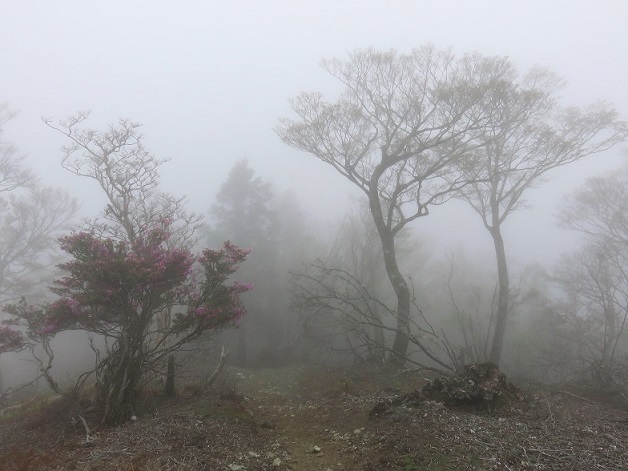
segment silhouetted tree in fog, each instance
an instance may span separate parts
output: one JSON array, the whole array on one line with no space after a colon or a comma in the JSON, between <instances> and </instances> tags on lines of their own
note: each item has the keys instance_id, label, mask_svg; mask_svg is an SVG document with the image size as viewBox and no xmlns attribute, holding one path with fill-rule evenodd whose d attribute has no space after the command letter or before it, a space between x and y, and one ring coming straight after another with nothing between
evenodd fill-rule
<instances>
[{"instance_id":1,"label":"silhouetted tree in fog","mask_svg":"<svg viewBox=\"0 0 628 471\"><path fill-rule=\"evenodd\" d=\"M0 106L0 302L14 301L25 295L43 297L42 286L48 282L47 277L51 274L50 270L58 260L57 239L68 226L77 209L77 203L63 191L41 186L34 174L24 165L24 157L18 154L17 149L2 140L2 127L15 115L5 106ZM5 325L0 330L0 352L12 350L24 345L20 333ZM0 395L3 391L2 380L0 376Z\"/></svg>"},{"instance_id":2,"label":"silhouetted tree in fog","mask_svg":"<svg viewBox=\"0 0 628 471\"><path fill-rule=\"evenodd\" d=\"M564 227L581 232L584 236L584 246L575 253L564 257L557 269L557 279L563 289L566 299L560 306L560 311L565 321L561 334L571 334L569 350L578 349L570 355L571 364L576 365L581 375L584 370L591 372L591 377L599 386L608 387L619 381L623 383L626 369L625 356L628 352L628 346L624 335L628 316L628 165L605 176L588 179L584 186L567 199L559 218Z\"/></svg>"},{"instance_id":3,"label":"silhouetted tree in fog","mask_svg":"<svg viewBox=\"0 0 628 471\"><path fill-rule=\"evenodd\" d=\"M327 261L335 268L342 268L353 275L363 284L369 295L381 302L385 301L383 293L386 287L383 283L386 277L380 240L376 229L370 216L368 205L358 205L353 212L344 219L337 237L331 248ZM364 328L372 331L363 333L365 340L364 345L367 350L367 360L379 362L383 361L388 350L383 324L384 311L377 302L371 302L370 315L370 322L365 322Z\"/></svg>"},{"instance_id":4,"label":"silhouetted tree in fog","mask_svg":"<svg viewBox=\"0 0 628 471\"><path fill-rule=\"evenodd\" d=\"M216 224L214 231L223 236L227 236L243 246L255 246L265 249L273 245L276 232L276 215L271 206L271 201L274 195L271 184L254 175L254 170L250 169L247 162L243 160L236 163L230 172L227 179L221 186L220 190L216 195L216 202L212 207L211 212Z\"/></svg>"},{"instance_id":5,"label":"silhouetted tree in fog","mask_svg":"<svg viewBox=\"0 0 628 471\"><path fill-rule=\"evenodd\" d=\"M0 191L4 192L27 186L33 183L35 179L34 174L23 165L24 156L20 156L14 146L0 140ZM0 104L0 138L2 135L2 127L15 116L15 112L11 111L5 104Z\"/></svg>"},{"instance_id":6,"label":"silhouetted tree in fog","mask_svg":"<svg viewBox=\"0 0 628 471\"><path fill-rule=\"evenodd\" d=\"M144 231L151 229L165 219L170 220L172 237L169 243L188 248L194 245L198 239L196 232L200 225L201 216L185 210L186 197L178 197L159 191L159 181L158 168L167 161L157 158L144 147L143 137L139 131L140 124L123 119L105 131L99 131L81 126L90 114L85 112L56 123L49 119L43 120L48 126L66 136L69 142L63 149L64 155L61 166L73 174L94 180L106 196L108 204L96 220L85 220L84 229L116 239L131 242Z\"/></svg>"},{"instance_id":7,"label":"silhouetted tree in fog","mask_svg":"<svg viewBox=\"0 0 628 471\"><path fill-rule=\"evenodd\" d=\"M524 193L539 184L548 171L573 162L589 155L607 150L626 139L628 135L628 127L625 122L618 121L616 112L611 106L600 103L583 109L558 107L555 95L561 84L551 73L543 70L534 70L519 78L512 69L504 78L499 98L491 104L491 119L482 136L486 144L475 151L478 159L478 179L462 189L461 195L481 217L484 225L493 239L497 264L499 288L496 317L489 359L498 365L501 360L508 316L511 307L509 299L510 285L505 245L502 233L502 226L509 215L524 206Z\"/></svg>"},{"instance_id":8,"label":"silhouetted tree in fog","mask_svg":"<svg viewBox=\"0 0 628 471\"><path fill-rule=\"evenodd\" d=\"M564 298L555 308L562 321L556 334L567 341L562 367L578 379L592 381L597 388L608 388L617 380L622 378L626 367L625 356L628 352L625 342L621 342L628 311L628 279L626 275L626 254L621 255L615 252L614 248L587 243L583 248L572 254L563 257L557 268L556 278L564 294ZM620 368L624 368L620 375L616 373Z\"/></svg>"},{"instance_id":9,"label":"silhouetted tree in fog","mask_svg":"<svg viewBox=\"0 0 628 471\"><path fill-rule=\"evenodd\" d=\"M270 206L273 193L271 185L256 176L245 160L235 164L216 196L216 203L210 208L213 222L212 239L227 239L252 250L247 269L250 281L256 284L258 297L264 296L264 292L268 293L268 287L260 286L266 284L271 280L262 280L263 271L272 272L276 227L275 214ZM241 364L246 364L248 359L248 344L247 327L250 322L245 320L238 325L236 359ZM259 317L260 306L255 302L256 307L250 311L254 317Z\"/></svg>"},{"instance_id":10,"label":"silhouetted tree in fog","mask_svg":"<svg viewBox=\"0 0 628 471\"><path fill-rule=\"evenodd\" d=\"M0 140L0 228L0 300L5 301L18 298L28 293L32 295L32 289L42 281L44 269L54 265L53 252L57 245L57 238L63 229L67 227L77 208L77 203L65 193L59 190L43 187L33 173L24 164L24 156L19 155L16 148ZM14 115L5 107L0 106L0 139L2 134L2 126Z\"/></svg>"},{"instance_id":11,"label":"silhouetted tree in fog","mask_svg":"<svg viewBox=\"0 0 628 471\"><path fill-rule=\"evenodd\" d=\"M387 277L379 236L366 201L361 199L350 212L344 216L328 254L316 261L307 264L294 273L292 279L295 303L300 308L302 322L308 336L325 345L327 349L348 353L345 358L352 357L353 361L382 363L391 351L392 338L390 334L395 332L396 311L390 307L395 297ZM422 270L424 266L423 245L407 230L398 235L396 248L405 269Z\"/></svg>"},{"instance_id":12,"label":"silhouetted tree in fog","mask_svg":"<svg viewBox=\"0 0 628 471\"><path fill-rule=\"evenodd\" d=\"M558 218L563 227L577 231L585 235L588 240L602 245L609 244L620 246L628 246L628 164L623 167L604 176L591 178L586 181L585 185L567 198Z\"/></svg>"},{"instance_id":13,"label":"silhouetted tree in fog","mask_svg":"<svg viewBox=\"0 0 628 471\"><path fill-rule=\"evenodd\" d=\"M244 301L249 315L238 326L236 359L240 364L255 365L272 365L280 362L296 360L294 355L288 353L294 346L298 336L295 317L290 311L288 285L288 273L307 254L311 239L304 215L292 197L286 195L277 199L270 183L257 177L246 161L239 161L233 167L216 196L216 201L211 210L213 228L209 235L212 240L228 239L241 246L252 249L241 275L255 285L255 290L246 296Z\"/></svg>"},{"instance_id":14,"label":"silhouetted tree in fog","mask_svg":"<svg viewBox=\"0 0 628 471\"><path fill-rule=\"evenodd\" d=\"M286 144L312 154L334 168L367 196L372 217L380 238L387 274L397 298L397 326L391 361L401 363L405 361L409 341L411 297L410 288L399 267L395 244L398 234L409 223L428 214L431 206L445 202L458 190L474 178L475 155L472 151L485 144L482 137L492 118L493 104L510 78L512 66L507 60L472 54L457 59L450 53L427 46L414 50L408 54L368 50L352 53L347 61L334 60L322 62L327 71L346 87L336 102L327 102L320 93L303 93L290 103L298 119L284 119L276 131Z\"/></svg>"}]
</instances>

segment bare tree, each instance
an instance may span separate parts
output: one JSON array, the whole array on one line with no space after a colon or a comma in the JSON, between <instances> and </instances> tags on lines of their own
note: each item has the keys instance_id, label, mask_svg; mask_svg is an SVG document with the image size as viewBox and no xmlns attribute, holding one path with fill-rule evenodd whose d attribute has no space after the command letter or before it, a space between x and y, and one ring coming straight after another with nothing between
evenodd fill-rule
<instances>
[{"instance_id":1,"label":"bare tree","mask_svg":"<svg viewBox=\"0 0 628 471\"><path fill-rule=\"evenodd\" d=\"M89 116L89 112L83 112L57 123L45 118L44 123L67 137L70 143L63 147L64 156L61 164L65 169L79 176L87 177L96 181L107 197L108 203L98 220L85 221L90 231L132 242L141 234L165 219L169 220L174 233L171 242L189 248L197 242L196 232L200 225L201 216L186 212L185 207L186 199L158 191L159 180L158 167L167 161L159 159L149 152L144 146L139 124L122 118L116 125L110 125L106 131L100 131L82 126Z\"/></svg>"},{"instance_id":2,"label":"bare tree","mask_svg":"<svg viewBox=\"0 0 628 471\"><path fill-rule=\"evenodd\" d=\"M306 328L311 324L315 324L327 338L332 349L351 353L356 361L368 361L373 354L396 354L388 344L381 341L374 333L381 332L382 336L389 332L396 333L396 328L382 321L383 314L397 322L398 313L380 298L376 298L357 277L345 269L329 267L319 260L306 266L304 270L293 274L295 304L302 312ZM416 303L413 291L411 291L411 304L412 314L408 321L408 343L411 350L407 356L406 361L418 368L430 370L441 373L452 373L454 369L454 352L426 319Z\"/></svg>"},{"instance_id":3,"label":"bare tree","mask_svg":"<svg viewBox=\"0 0 628 471\"><path fill-rule=\"evenodd\" d=\"M609 173L605 175L588 179L584 186L566 199L563 207L559 215L559 221L563 227L581 232L589 240L604 244L612 243L621 246L628 246L628 165L624 165L621 169Z\"/></svg>"},{"instance_id":4,"label":"bare tree","mask_svg":"<svg viewBox=\"0 0 628 471\"><path fill-rule=\"evenodd\" d=\"M77 210L77 202L64 192L50 188L39 188L33 187L20 194L12 194L5 197L0 195L0 257L0 297L4 302L13 301L26 294L41 297L43 293L34 293L47 283L45 278L51 275L50 270L59 260L59 254L56 249L58 236L68 228Z\"/></svg>"},{"instance_id":5,"label":"bare tree","mask_svg":"<svg viewBox=\"0 0 628 471\"><path fill-rule=\"evenodd\" d=\"M566 294L567 301L563 303L563 311L577 334L578 356L587 369L591 369L595 380L603 386L609 386L619 378L615 369L627 367L618 363L622 340L628 318L628 204L626 198L628 194L628 165L619 171L615 171L604 176L589 179L584 186L568 199L560 215L560 221L564 227L581 232L585 238L585 244L579 252L564 258L557 269L557 278Z\"/></svg>"},{"instance_id":6,"label":"bare tree","mask_svg":"<svg viewBox=\"0 0 628 471\"><path fill-rule=\"evenodd\" d=\"M564 257L557 268L556 278L564 294L564 299L555 306L561 321L559 327L556 331L558 337L564 338L567 355L563 355L562 368L579 380L584 380L592 384L597 388L607 389L618 384L626 384L624 377L627 366L625 356L628 352L623 335L628 317L628 279L625 272L625 258L620 266L613 248L588 243L579 251Z\"/></svg>"},{"instance_id":7,"label":"bare tree","mask_svg":"<svg viewBox=\"0 0 628 471\"><path fill-rule=\"evenodd\" d=\"M300 325L305 335L318 343L331 343L334 350L343 351L349 350L353 355L355 361L362 361L382 363L388 350L386 337L383 324L385 312L379 304L386 302L382 289L389 286L384 266L380 240L365 200L355 201L355 207L343 218L336 236L324 261L310 262L292 275L293 300L300 313ZM341 273L352 276L364 289L368 297L357 294L355 302L364 306L359 310L351 309L345 313L340 309L320 309L312 295L325 284L329 285L328 296L337 295L339 306L347 293L338 292L332 287L341 277L331 275ZM361 338L359 347L353 349L351 337L357 335ZM359 315L367 316L362 322L357 322ZM338 342L333 342L332 337L340 337ZM345 343L341 347L333 344ZM378 302L369 301L370 297Z\"/></svg>"},{"instance_id":8,"label":"bare tree","mask_svg":"<svg viewBox=\"0 0 628 471\"><path fill-rule=\"evenodd\" d=\"M358 349L352 351L360 361L367 361L382 363L390 349L389 329L384 328L385 323L390 327L390 321L396 319L396 315L390 318L388 310L382 308L379 304L388 304L394 294L387 277L379 235L371 216L367 200L355 200L354 208L343 218L336 236L323 262L328 270L316 270L317 263L307 265L300 273L310 272L312 276L326 276L333 272L332 268L350 274L362 285L371 298L378 302L371 302L367 310L369 319L362 327L366 330L360 334L364 337L363 345L366 349L365 355ZM397 254L402 260L415 262L418 255L423 256L422 247L419 241L412 237L409 230L404 230L398 235L396 246ZM330 320L341 330L356 330L357 327L348 328L352 323L351 319L343 319L340 310L337 315L332 315ZM304 313L311 326L317 313ZM294 276L293 281L307 282L307 277ZM297 298L302 298L303 288L296 283L294 285L301 291ZM322 319L318 319L321 325L330 325ZM329 314L320 310L319 315L324 316ZM349 318L355 317L355 313L348 313ZM422 256L421 263L425 261Z\"/></svg>"},{"instance_id":9,"label":"bare tree","mask_svg":"<svg viewBox=\"0 0 628 471\"><path fill-rule=\"evenodd\" d=\"M16 113L8 108L6 104L0 104L0 192L4 192L27 186L35 182L35 177L32 171L24 166L23 160L26 156L18 154L17 148L10 144L6 143L1 139L2 135L2 126L14 117Z\"/></svg>"},{"instance_id":10,"label":"bare tree","mask_svg":"<svg viewBox=\"0 0 628 471\"><path fill-rule=\"evenodd\" d=\"M510 214L524 206L523 193L539 184L550 170L573 162L592 154L607 150L628 138L628 124L617 119L617 113L610 105L599 103L584 109L558 107L555 96L562 83L547 70L533 70L520 78L512 77L503 88L501 100L494 102L491 122L483 134L487 145L477 149L476 154L479 158L479 178L469 186L464 187L460 194L480 216L494 243L497 264L499 288L497 310L490 354L490 360L498 365L501 360L509 308L510 285L505 245L502 233L502 225Z\"/></svg>"},{"instance_id":11,"label":"bare tree","mask_svg":"<svg viewBox=\"0 0 628 471\"><path fill-rule=\"evenodd\" d=\"M337 237L331 249L328 259L336 268L342 268L356 277L374 299L384 301L382 281L386 278L380 240L367 206L366 202L360 201L352 213L344 220ZM372 333L365 333L366 339L373 340L366 343L369 361L381 362L384 358L387 351L385 334L383 326L383 312L378 303L371 303L372 307L369 310L372 327Z\"/></svg>"},{"instance_id":12,"label":"bare tree","mask_svg":"<svg viewBox=\"0 0 628 471\"><path fill-rule=\"evenodd\" d=\"M459 342L453 342L444 329L441 334L450 351L453 352L454 364L457 371L463 371L465 365L478 362L484 362L488 361L489 342L488 333L494 320L495 291L492 296L487 296L487 291L477 278L463 272L461 277L459 266L457 270L453 255L447 257L449 266L442 282L442 288L445 299L445 305L449 308L455 324L459 330L461 338ZM474 271L477 275L477 265Z\"/></svg>"},{"instance_id":13,"label":"bare tree","mask_svg":"<svg viewBox=\"0 0 628 471\"><path fill-rule=\"evenodd\" d=\"M57 238L68 226L77 209L77 203L63 191L42 187L33 173L24 163L25 156L19 154L15 147L0 140L0 228L0 299L4 301L13 300L33 290L42 280L44 269L52 267L57 260L54 255ZM0 139L2 135L2 125L6 124L15 114L5 106L0 106Z\"/></svg>"},{"instance_id":14,"label":"bare tree","mask_svg":"<svg viewBox=\"0 0 628 471\"><path fill-rule=\"evenodd\" d=\"M0 302L13 302L25 295L43 298L42 288L51 275L50 270L59 260L59 253L57 249L57 239L69 225L77 210L77 203L64 192L39 185L34 173L24 163L25 156L19 154L17 148L2 140L2 128L15 114L5 105L0 105L0 228ZM16 339L17 331L9 331L7 326L3 331L8 334L10 339ZM3 389L0 377L0 394Z\"/></svg>"},{"instance_id":15,"label":"bare tree","mask_svg":"<svg viewBox=\"0 0 628 471\"><path fill-rule=\"evenodd\" d=\"M323 62L324 67L346 87L337 102L326 102L320 93L303 93L290 102L298 120L283 119L276 131L286 144L312 154L334 168L367 196L372 217L380 238L387 274L397 297L397 326L391 361L401 363L405 361L409 340L411 295L408 284L399 267L395 244L397 235L409 223L428 214L430 206L443 203L468 182L473 158L473 150L485 143L478 140L490 119L490 104L497 96L504 80L508 78L511 66L505 59L484 57L475 54L456 59L448 51L440 51L428 46L403 54L366 50L351 54L348 61L333 60Z\"/></svg>"}]
</instances>

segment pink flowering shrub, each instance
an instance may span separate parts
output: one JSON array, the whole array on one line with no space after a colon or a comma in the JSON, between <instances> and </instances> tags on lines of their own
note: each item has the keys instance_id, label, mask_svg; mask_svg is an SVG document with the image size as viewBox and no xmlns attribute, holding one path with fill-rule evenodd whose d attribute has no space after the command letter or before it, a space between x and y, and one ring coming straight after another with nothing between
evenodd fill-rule
<instances>
[{"instance_id":1,"label":"pink flowering shrub","mask_svg":"<svg viewBox=\"0 0 628 471\"><path fill-rule=\"evenodd\" d=\"M107 239L102 240L89 233L83 232L65 237L61 240L63 249L72 256L72 260L60 266L68 275L56 281L52 290L61 297L47 308L47 326L57 331L69 329L81 329L101 333L106 333L144 318L148 321L163 308L187 301L180 296L186 290L176 289L186 284L196 259L186 250L165 248L164 243L168 234L155 230L133 244Z\"/></svg>"},{"instance_id":2,"label":"pink flowering shrub","mask_svg":"<svg viewBox=\"0 0 628 471\"><path fill-rule=\"evenodd\" d=\"M185 330L200 331L220 327L241 317L244 313L239 297L243 293L252 289L252 285L236 282L228 285L228 281L249 252L227 242L221 250L205 249L200 257L194 257L189 251L164 247L168 232L156 230L134 244L99 239L86 231L62 238L62 248L74 258L60 266L68 275L55 281L52 290L60 297L43 310L24 304L6 306L7 311L23 319L28 319L28 324L34 336L49 336L64 330L78 329L105 334L142 319L149 323L155 314L166 308L179 308L173 329L180 333Z\"/></svg>"},{"instance_id":3,"label":"pink flowering shrub","mask_svg":"<svg viewBox=\"0 0 628 471\"><path fill-rule=\"evenodd\" d=\"M52 290L60 298L41 308L30 306L24 301L4 308L14 316L14 323L21 323L32 340L47 341L57 333L66 330L81 330L104 335L113 340L111 349L96 367L100 397L103 402L103 422L120 422L131 413L134 394L139 386L143 371L154 366L166 354L201 336L204 332L231 324L245 314L239 296L253 287L248 284L229 281L249 252L226 242L221 250L204 250L200 256L195 256L187 250L168 247L169 230L167 221L162 221L162 226L155 228L132 243L100 238L88 232L76 233L61 239L61 246L73 259L59 266L67 275L55 281ZM0 332L0 348L10 349L19 347L18 339L11 337L8 327ZM173 322L165 326L157 323L157 316L166 312L173 314Z\"/></svg>"}]
</instances>

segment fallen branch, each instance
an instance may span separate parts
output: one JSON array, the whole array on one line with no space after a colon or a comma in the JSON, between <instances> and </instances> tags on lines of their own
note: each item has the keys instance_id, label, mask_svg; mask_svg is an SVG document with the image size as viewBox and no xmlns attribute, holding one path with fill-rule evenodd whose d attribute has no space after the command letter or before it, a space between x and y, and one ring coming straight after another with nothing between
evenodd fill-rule
<instances>
[{"instance_id":1,"label":"fallen branch","mask_svg":"<svg viewBox=\"0 0 628 471\"><path fill-rule=\"evenodd\" d=\"M214 383L222 371L224 367L225 360L227 356L225 349L223 344L222 348L219 362L215 370L212 374L206 381L205 387L208 388Z\"/></svg>"},{"instance_id":2,"label":"fallen branch","mask_svg":"<svg viewBox=\"0 0 628 471\"><path fill-rule=\"evenodd\" d=\"M94 439L95 438L90 429L86 420L83 416L79 414L78 416L84 427L86 432L86 443L91 443Z\"/></svg>"},{"instance_id":3,"label":"fallen branch","mask_svg":"<svg viewBox=\"0 0 628 471\"><path fill-rule=\"evenodd\" d=\"M186 468L191 468L191 465L189 465L178 460L174 458L171 458L172 461L176 464L180 466L182 466Z\"/></svg>"},{"instance_id":4,"label":"fallen branch","mask_svg":"<svg viewBox=\"0 0 628 471\"><path fill-rule=\"evenodd\" d=\"M580 400L588 402L592 404L597 404L592 400L575 394L567 391L561 390L554 390L555 392L573 397Z\"/></svg>"},{"instance_id":5,"label":"fallen branch","mask_svg":"<svg viewBox=\"0 0 628 471\"><path fill-rule=\"evenodd\" d=\"M600 420L616 423L628 423L628 419L613 419L601 417L596 417Z\"/></svg>"}]
</instances>

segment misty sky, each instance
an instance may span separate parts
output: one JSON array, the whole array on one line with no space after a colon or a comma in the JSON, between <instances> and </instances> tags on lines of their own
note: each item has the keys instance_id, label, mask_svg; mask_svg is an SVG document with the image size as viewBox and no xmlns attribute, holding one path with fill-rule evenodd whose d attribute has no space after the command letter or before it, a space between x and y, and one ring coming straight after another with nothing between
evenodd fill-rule
<instances>
[{"instance_id":1,"label":"misty sky","mask_svg":"<svg viewBox=\"0 0 628 471\"><path fill-rule=\"evenodd\" d=\"M64 187L85 202L82 212L93 215L101 208L94 185L60 169L62 138L41 123L40 116L63 118L79 110L91 110L93 128L124 117L143 123L148 147L158 156L173 159L162 170L165 189L189 196L192 210L206 213L235 160L247 158L257 173L281 190L293 189L304 207L320 221L338 218L349 205L348 196L357 194L348 182L310 155L298 153L281 143L272 130L280 117L291 116L287 100L303 90L335 93L339 85L318 66L322 58L343 57L357 48L397 49L404 52L428 42L460 53L475 50L487 55L507 55L523 70L535 64L550 67L569 82L563 94L566 103L583 105L602 98L615 104L625 119L628 115L628 3L623 0L565 0L513 2L487 0L431 1L322 0L210 1L59 0L54 2L0 0L0 99L21 113L5 127L5 138L26 153L46 184ZM558 176L529 197L535 207L510 219L504 229L510 257L521 263L539 261L570 247L563 232L554 227L553 214L562 195L581 184L585 177L622 164L623 149L617 149L556 172ZM438 209L415 226L443 247L465 246L491 256L489 235L484 233L478 217L460 203Z\"/></svg>"}]
</instances>

